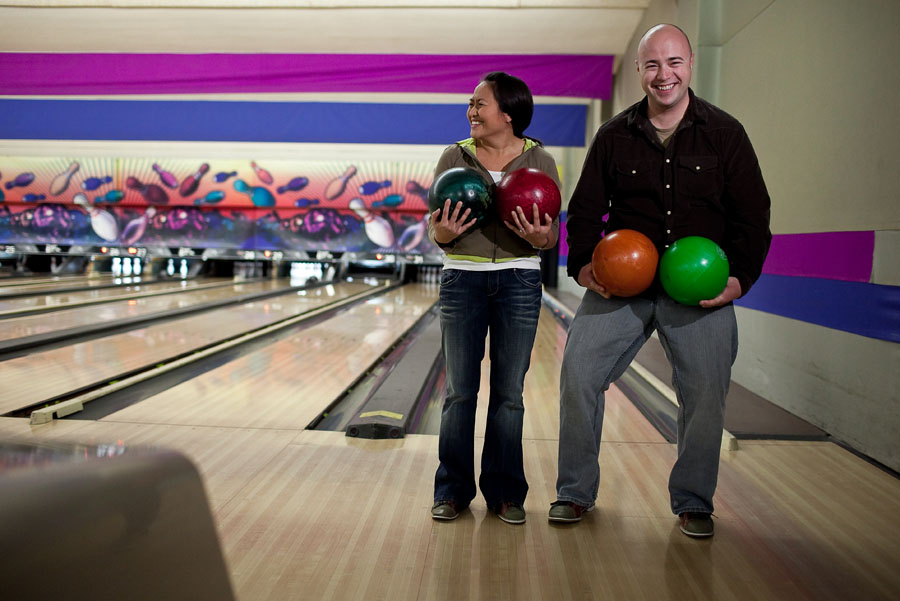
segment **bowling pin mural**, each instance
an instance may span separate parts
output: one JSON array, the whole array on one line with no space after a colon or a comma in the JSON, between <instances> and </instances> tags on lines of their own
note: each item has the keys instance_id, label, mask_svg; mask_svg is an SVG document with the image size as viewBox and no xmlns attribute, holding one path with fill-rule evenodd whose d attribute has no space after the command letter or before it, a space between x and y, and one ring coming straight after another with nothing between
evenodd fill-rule
<instances>
[{"instance_id":1,"label":"bowling pin mural","mask_svg":"<svg viewBox=\"0 0 900 601\"><path fill-rule=\"evenodd\" d=\"M368 181L363 184L359 187L358 191L360 195L366 196L374 194L383 188L391 186L391 181L385 180L380 182Z\"/></svg>"},{"instance_id":2,"label":"bowling pin mural","mask_svg":"<svg viewBox=\"0 0 900 601\"><path fill-rule=\"evenodd\" d=\"M50 185L49 191L52 196L57 196L62 193L68 188L71 178L79 170L80 165L77 161L73 161L65 171L55 176Z\"/></svg>"},{"instance_id":3,"label":"bowling pin mural","mask_svg":"<svg viewBox=\"0 0 900 601\"><path fill-rule=\"evenodd\" d=\"M306 187L309 183L309 179L303 176L293 178L287 185L278 187L277 191L280 195L288 191L299 191Z\"/></svg>"},{"instance_id":4,"label":"bowling pin mural","mask_svg":"<svg viewBox=\"0 0 900 601\"><path fill-rule=\"evenodd\" d=\"M91 205L87 197L83 193L78 193L73 198L73 203L81 207L89 214L93 231L102 239L111 242L118 240L119 230L117 220L112 214L107 211Z\"/></svg>"},{"instance_id":5,"label":"bowling pin mural","mask_svg":"<svg viewBox=\"0 0 900 601\"><path fill-rule=\"evenodd\" d=\"M154 184L143 184L140 180L130 175L126 180L126 186L130 189L135 189L141 194L148 203L157 205L168 204L169 200L168 194L161 187Z\"/></svg>"},{"instance_id":6,"label":"bowling pin mural","mask_svg":"<svg viewBox=\"0 0 900 601\"><path fill-rule=\"evenodd\" d=\"M182 183L179 192L182 197L187 197L193 194L197 189L203 176L209 169L209 163L203 163L194 174L187 177Z\"/></svg>"},{"instance_id":7,"label":"bowling pin mural","mask_svg":"<svg viewBox=\"0 0 900 601\"><path fill-rule=\"evenodd\" d=\"M407 227L402 233L398 240L398 246L403 250L408 252L416 248L422 241L427 230L427 225L430 215L426 214L421 220L414 224Z\"/></svg>"},{"instance_id":8,"label":"bowling pin mural","mask_svg":"<svg viewBox=\"0 0 900 601\"><path fill-rule=\"evenodd\" d=\"M114 203L118 202L124 198L124 193L119 190L109 190L106 194L94 198L94 203Z\"/></svg>"},{"instance_id":9,"label":"bowling pin mural","mask_svg":"<svg viewBox=\"0 0 900 601\"><path fill-rule=\"evenodd\" d=\"M13 180L5 183L5 188L9 190L15 187L25 187L29 185L35 178L35 174L28 172L18 174Z\"/></svg>"},{"instance_id":10,"label":"bowling pin mural","mask_svg":"<svg viewBox=\"0 0 900 601\"><path fill-rule=\"evenodd\" d=\"M236 179L233 185L235 190L250 196L252 201L255 206L262 206L267 207L275 205L275 198L269 190L260 186L251 186L241 179Z\"/></svg>"},{"instance_id":11,"label":"bowling pin mural","mask_svg":"<svg viewBox=\"0 0 900 601\"><path fill-rule=\"evenodd\" d=\"M214 179L215 183L222 183L228 180L229 178L237 175L237 171L230 172L219 172L215 174Z\"/></svg>"},{"instance_id":12,"label":"bowling pin mural","mask_svg":"<svg viewBox=\"0 0 900 601\"><path fill-rule=\"evenodd\" d=\"M164 170L159 164L155 163L152 166L152 168L158 175L163 184L170 188L174 189L178 187L178 180L171 172Z\"/></svg>"},{"instance_id":13,"label":"bowling pin mural","mask_svg":"<svg viewBox=\"0 0 900 601\"><path fill-rule=\"evenodd\" d=\"M325 200L334 200L343 194L346 188L348 182L357 172L356 166L350 165L346 170L344 174L332 180L326 187L324 193Z\"/></svg>"},{"instance_id":14,"label":"bowling pin mural","mask_svg":"<svg viewBox=\"0 0 900 601\"><path fill-rule=\"evenodd\" d=\"M252 161L251 166L255 173L258 179L265 184L269 185L273 183L273 178L271 174L266 170L262 168L254 161Z\"/></svg>"},{"instance_id":15,"label":"bowling pin mural","mask_svg":"<svg viewBox=\"0 0 900 601\"><path fill-rule=\"evenodd\" d=\"M396 207L403 203L404 199L403 195L397 194L392 194L383 198L372 203L372 207L382 207L389 208Z\"/></svg>"},{"instance_id":16,"label":"bowling pin mural","mask_svg":"<svg viewBox=\"0 0 900 601\"><path fill-rule=\"evenodd\" d=\"M112 182L112 177L107 175L107 176L98 177L96 176L89 177L82 181L81 184L82 189L86 191L92 191L104 185Z\"/></svg>"},{"instance_id":17,"label":"bowling pin mural","mask_svg":"<svg viewBox=\"0 0 900 601\"><path fill-rule=\"evenodd\" d=\"M225 198L225 192L217 190L209 191L206 196L195 199L193 205L209 204L215 204L219 202Z\"/></svg>"},{"instance_id":18,"label":"bowling pin mural","mask_svg":"<svg viewBox=\"0 0 900 601\"><path fill-rule=\"evenodd\" d=\"M380 248L392 248L394 244L394 236L393 229L389 221L379 216L372 214L366 207L361 198L352 198L349 203L349 208L363 220L365 232L370 241Z\"/></svg>"},{"instance_id":19,"label":"bowling pin mural","mask_svg":"<svg viewBox=\"0 0 900 601\"><path fill-rule=\"evenodd\" d=\"M123 229L119 240L126 245L135 244L145 233L147 225L156 213L156 209L152 206L147 208L144 214L134 219L130 220Z\"/></svg>"}]
</instances>

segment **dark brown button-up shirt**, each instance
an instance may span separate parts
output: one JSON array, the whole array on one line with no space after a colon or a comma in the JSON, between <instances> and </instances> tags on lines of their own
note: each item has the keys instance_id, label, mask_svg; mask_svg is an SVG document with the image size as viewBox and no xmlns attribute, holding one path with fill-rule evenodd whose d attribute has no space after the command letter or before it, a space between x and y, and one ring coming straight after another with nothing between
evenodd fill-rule
<instances>
[{"instance_id":1,"label":"dark brown button-up shirt","mask_svg":"<svg viewBox=\"0 0 900 601\"><path fill-rule=\"evenodd\" d=\"M720 245L728 257L731 275L738 279L744 295L759 277L771 240L769 226L770 200L754 150L741 124L726 112L697 97L689 90L689 106L679 126L665 147L660 143L655 129L648 119L646 98L609 120L598 130L587 155L581 175L568 207L567 240L569 246L568 273L575 278L582 267L591 261L593 249L604 233L620 229L633 229L642 232L654 242L661 255L670 244L685 236L705 236ZM652 294L660 289L658 279L647 293Z\"/></svg>"}]
</instances>

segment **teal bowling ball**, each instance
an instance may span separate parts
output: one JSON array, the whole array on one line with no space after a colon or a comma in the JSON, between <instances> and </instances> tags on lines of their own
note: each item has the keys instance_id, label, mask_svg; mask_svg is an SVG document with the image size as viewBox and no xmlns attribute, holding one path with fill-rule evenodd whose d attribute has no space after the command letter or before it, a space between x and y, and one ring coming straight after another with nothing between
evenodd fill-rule
<instances>
[{"instance_id":1,"label":"teal bowling ball","mask_svg":"<svg viewBox=\"0 0 900 601\"><path fill-rule=\"evenodd\" d=\"M434 180L428 191L427 202L431 212L443 208L446 198L451 200L451 214L460 200L463 204L462 212L468 207L471 212L467 220L476 219L475 227L482 227L493 214L491 191L489 185L476 170L465 167L455 167L447 170L439 174Z\"/></svg>"},{"instance_id":2,"label":"teal bowling ball","mask_svg":"<svg viewBox=\"0 0 900 601\"><path fill-rule=\"evenodd\" d=\"M714 242L708 238L697 236L688 236L673 243L663 254L659 263L660 282L668 295L678 302L687 305L698 305L701 300L708 300L716 297L724 290L730 273L728 260L723 250Z\"/></svg>"}]
</instances>

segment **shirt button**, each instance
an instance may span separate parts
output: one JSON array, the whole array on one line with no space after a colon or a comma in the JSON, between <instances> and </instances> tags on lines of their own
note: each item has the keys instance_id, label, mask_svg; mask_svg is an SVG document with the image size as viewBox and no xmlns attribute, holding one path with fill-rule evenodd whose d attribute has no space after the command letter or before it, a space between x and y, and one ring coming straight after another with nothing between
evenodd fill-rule
<instances>
[{"instance_id":1,"label":"shirt button","mask_svg":"<svg viewBox=\"0 0 900 601\"><path fill-rule=\"evenodd\" d=\"M666 189L670 189L670 185L668 184L665 185Z\"/></svg>"},{"instance_id":2,"label":"shirt button","mask_svg":"<svg viewBox=\"0 0 900 601\"><path fill-rule=\"evenodd\" d=\"M671 232L671 230L667 229L666 232L668 234L672 233Z\"/></svg>"},{"instance_id":3,"label":"shirt button","mask_svg":"<svg viewBox=\"0 0 900 601\"><path fill-rule=\"evenodd\" d=\"M670 163L670 159L666 159L665 161L666 163Z\"/></svg>"},{"instance_id":4,"label":"shirt button","mask_svg":"<svg viewBox=\"0 0 900 601\"><path fill-rule=\"evenodd\" d=\"M698 171L702 168L699 166L700 165L696 166L696 170L698 170Z\"/></svg>"},{"instance_id":5,"label":"shirt button","mask_svg":"<svg viewBox=\"0 0 900 601\"><path fill-rule=\"evenodd\" d=\"M631 172L632 174L636 174L636 170L632 170Z\"/></svg>"},{"instance_id":6,"label":"shirt button","mask_svg":"<svg viewBox=\"0 0 900 601\"><path fill-rule=\"evenodd\" d=\"M667 211L666 215L667 213L667 215L671 215L671 211Z\"/></svg>"}]
</instances>

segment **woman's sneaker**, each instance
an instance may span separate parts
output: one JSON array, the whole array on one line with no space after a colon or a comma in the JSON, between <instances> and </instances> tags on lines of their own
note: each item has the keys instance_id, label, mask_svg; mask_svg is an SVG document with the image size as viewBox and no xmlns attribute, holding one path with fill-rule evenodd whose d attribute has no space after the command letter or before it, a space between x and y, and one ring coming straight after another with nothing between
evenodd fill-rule
<instances>
[{"instance_id":1,"label":"woman's sneaker","mask_svg":"<svg viewBox=\"0 0 900 601\"><path fill-rule=\"evenodd\" d=\"M714 533L714 525L712 519L711 514L707 513L686 512L679 515L681 531L685 534L692 537L711 537Z\"/></svg>"},{"instance_id":2,"label":"woman's sneaker","mask_svg":"<svg viewBox=\"0 0 900 601\"><path fill-rule=\"evenodd\" d=\"M456 507L456 504L452 501L439 501L434 504L431 510L432 518L438 520L451 520L455 519L459 516L459 512Z\"/></svg>"},{"instance_id":3,"label":"woman's sneaker","mask_svg":"<svg viewBox=\"0 0 900 601\"><path fill-rule=\"evenodd\" d=\"M508 502L504 502L497 513L499 518L505 522L512 524L523 524L526 520L526 515L524 509L520 504Z\"/></svg>"}]
</instances>

